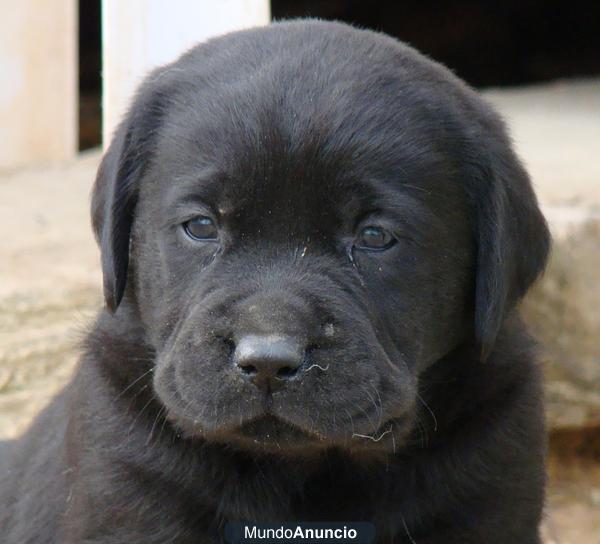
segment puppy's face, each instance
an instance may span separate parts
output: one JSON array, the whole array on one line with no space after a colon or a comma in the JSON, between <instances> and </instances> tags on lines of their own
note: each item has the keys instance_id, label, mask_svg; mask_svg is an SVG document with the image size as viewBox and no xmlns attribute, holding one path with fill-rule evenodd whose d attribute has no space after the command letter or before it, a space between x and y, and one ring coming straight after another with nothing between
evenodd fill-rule
<instances>
[{"instance_id":1,"label":"puppy's face","mask_svg":"<svg viewBox=\"0 0 600 544\"><path fill-rule=\"evenodd\" d=\"M374 149L367 141L360 144L361 156L355 159L345 137L318 125L319 112L307 112L306 126L296 131L289 125L293 106L273 99L256 118L235 118L226 110L214 112L214 127L185 123L193 114L193 102L166 116L153 165L147 172L132 233L137 292L143 318L158 352L154 386L174 421L191 434L283 448L338 444L356 447L389 446L402 438L412 425L419 371L457 344L465 320L472 265L472 247L462 195L451 187L451 164L425 145L416 160L402 152L427 133L424 122L414 118L415 128L395 126L388 134L382 118L363 120L349 113L335 112L350 123L368 122L386 143L386 151ZM317 109L324 110L331 99L322 95ZM242 123L254 132L240 131ZM206 135L219 134L217 142Z\"/></svg>"},{"instance_id":2,"label":"puppy's face","mask_svg":"<svg viewBox=\"0 0 600 544\"><path fill-rule=\"evenodd\" d=\"M370 58L373 36L362 37L354 45L354 63L341 62L345 41L357 40L358 31L340 28L339 49L324 59L291 33L285 51L247 67L247 43L225 43L236 70L191 54L163 74L171 85L154 95L161 117L151 128L152 152L129 163L129 170L138 169L131 221L130 264L126 303L136 305L149 343L157 353L153 386L171 421L189 436L236 444L240 447L295 452L335 446L353 449L390 450L402 443L413 426L419 401L419 374L462 342L472 329L476 248L472 216L462 178L464 157L457 156L463 129L454 119L453 104L420 77L407 79L406 70L374 63ZM327 30L311 38L327 42ZM276 37L285 44L285 31ZM122 159L118 169L128 170Z\"/></svg>"}]
</instances>

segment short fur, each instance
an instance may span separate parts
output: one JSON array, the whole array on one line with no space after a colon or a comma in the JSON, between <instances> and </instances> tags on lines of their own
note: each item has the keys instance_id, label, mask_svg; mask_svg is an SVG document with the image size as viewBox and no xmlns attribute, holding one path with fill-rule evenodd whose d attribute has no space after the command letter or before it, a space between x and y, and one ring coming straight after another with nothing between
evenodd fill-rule
<instances>
[{"instance_id":1,"label":"short fur","mask_svg":"<svg viewBox=\"0 0 600 544\"><path fill-rule=\"evenodd\" d=\"M514 307L545 266L550 240L527 175L513 151L503 125L489 105L448 71L395 39L336 23L299 20L231 34L195 47L174 63L156 70L144 81L102 162L92 198L93 226L101 248L106 304L84 342L84 352L74 377L20 440L4 445L0 467L0 525L4 544L48 543L81 544L221 542L226 521L373 521L380 542L432 544L539 544L538 528L543 504L545 439L539 374L528 337ZM231 351L241 334L290 334L306 345L306 361L297 377L280 390L263 392L239 375L231 361ZM361 226L376 223L392 231L398 242L384 252L359 249L353 241ZM197 213L214 216L220 230L219 242L191 242L180 225Z\"/></svg>"}]
</instances>

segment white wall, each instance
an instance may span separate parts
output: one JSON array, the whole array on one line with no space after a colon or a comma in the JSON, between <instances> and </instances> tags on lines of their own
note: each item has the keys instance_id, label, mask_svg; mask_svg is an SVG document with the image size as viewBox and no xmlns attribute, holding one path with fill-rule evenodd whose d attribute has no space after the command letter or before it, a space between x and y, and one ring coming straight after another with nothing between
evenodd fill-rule
<instances>
[{"instance_id":1,"label":"white wall","mask_svg":"<svg viewBox=\"0 0 600 544\"><path fill-rule=\"evenodd\" d=\"M0 5L1 10L0 25L0 168L10 167L29 162L67 159L75 155L77 146L77 0L1 0Z\"/></svg>"},{"instance_id":2,"label":"white wall","mask_svg":"<svg viewBox=\"0 0 600 544\"><path fill-rule=\"evenodd\" d=\"M238 29L267 24L270 19L270 0L103 0L103 139L106 146L137 85L145 74L154 67L171 61L193 45L214 36Z\"/></svg>"}]
</instances>

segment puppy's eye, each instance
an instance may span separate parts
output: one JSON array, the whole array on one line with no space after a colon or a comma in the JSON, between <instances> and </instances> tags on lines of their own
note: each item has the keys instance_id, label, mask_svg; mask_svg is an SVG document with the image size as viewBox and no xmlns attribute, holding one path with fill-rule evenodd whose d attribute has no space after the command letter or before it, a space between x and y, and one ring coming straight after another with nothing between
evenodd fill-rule
<instances>
[{"instance_id":1,"label":"puppy's eye","mask_svg":"<svg viewBox=\"0 0 600 544\"><path fill-rule=\"evenodd\" d=\"M183 226L185 233L192 239L196 241L216 241L218 238L218 231L214 222L210 217L204 216L196 216L184 223Z\"/></svg>"},{"instance_id":2,"label":"puppy's eye","mask_svg":"<svg viewBox=\"0 0 600 544\"><path fill-rule=\"evenodd\" d=\"M379 251L387 249L393 246L396 242L396 240L390 232L380 227L374 226L367 226L362 229L355 241L355 247L358 249L372 250Z\"/></svg>"}]
</instances>

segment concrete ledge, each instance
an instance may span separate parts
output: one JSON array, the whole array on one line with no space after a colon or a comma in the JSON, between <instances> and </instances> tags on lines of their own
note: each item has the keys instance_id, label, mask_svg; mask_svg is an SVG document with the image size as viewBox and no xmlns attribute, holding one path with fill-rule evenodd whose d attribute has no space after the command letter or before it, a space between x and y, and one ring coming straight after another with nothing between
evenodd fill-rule
<instances>
[{"instance_id":1,"label":"concrete ledge","mask_svg":"<svg viewBox=\"0 0 600 544\"><path fill-rule=\"evenodd\" d=\"M540 344L546 379L546 397L548 422L551 428L590 426L600 425L600 280L600 214L581 207L575 207L565 214L565 209L545 209L554 237L554 246L549 266L545 274L523 303L523 315ZM568 226L563 223L565 215L571 217Z\"/></svg>"}]
</instances>

